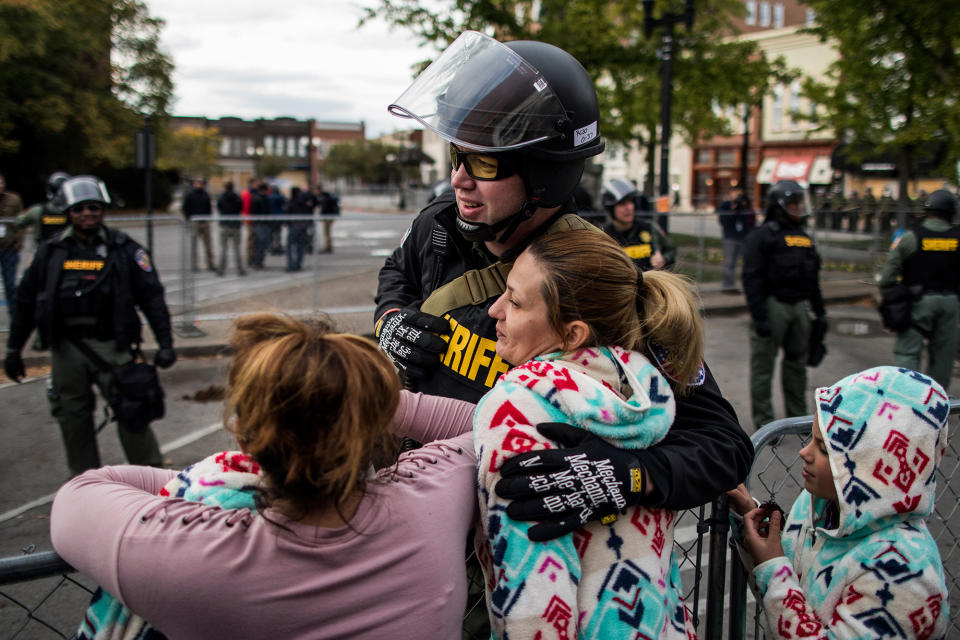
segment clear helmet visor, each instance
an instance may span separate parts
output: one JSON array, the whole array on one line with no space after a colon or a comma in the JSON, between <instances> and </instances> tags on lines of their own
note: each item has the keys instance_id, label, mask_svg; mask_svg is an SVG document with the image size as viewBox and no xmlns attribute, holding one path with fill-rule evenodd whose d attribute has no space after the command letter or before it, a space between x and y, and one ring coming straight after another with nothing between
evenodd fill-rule
<instances>
[{"instance_id":1,"label":"clear helmet visor","mask_svg":"<svg viewBox=\"0 0 960 640\"><path fill-rule=\"evenodd\" d=\"M110 198L104 183L100 180L92 176L77 176L64 181L61 185L55 201L60 210L64 211L76 204L84 202L98 202L105 205L110 203Z\"/></svg>"},{"instance_id":2,"label":"clear helmet visor","mask_svg":"<svg viewBox=\"0 0 960 640\"><path fill-rule=\"evenodd\" d=\"M404 92L388 109L393 115L415 119L445 139L470 150L497 152L521 148L561 135L558 125L566 119L565 109L542 74L507 46L479 32L467 31L459 36Z\"/></svg>"}]
</instances>

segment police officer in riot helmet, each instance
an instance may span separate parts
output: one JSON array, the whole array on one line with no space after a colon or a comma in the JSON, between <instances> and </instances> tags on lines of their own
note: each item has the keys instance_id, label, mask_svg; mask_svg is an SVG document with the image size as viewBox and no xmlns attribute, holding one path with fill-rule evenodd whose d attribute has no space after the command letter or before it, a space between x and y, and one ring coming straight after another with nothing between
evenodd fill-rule
<instances>
[{"instance_id":1,"label":"police officer in riot helmet","mask_svg":"<svg viewBox=\"0 0 960 640\"><path fill-rule=\"evenodd\" d=\"M827 321L819 280L821 261L812 239L803 229L805 213L803 188L793 180L778 181L767 193L766 215L764 223L749 234L745 243L742 281L751 317L750 340L750 371L751 405L754 424L758 428L774 419L771 391L774 367L779 351L783 351L781 382L787 416L806 415L805 398L810 335L815 323L819 336L825 331Z\"/></svg>"},{"instance_id":2,"label":"police officer in riot helmet","mask_svg":"<svg viewBox=\"0 0 960 640\"><path fill-rule=\"evenodd\" d=\"M68 217L57 205L55 199L63 182L71 177L67 172L57 171L50 174L45 184L45 201L33 205L15 219L15 225L19 227L34 226L38 244L51 238L60 233L69 223Z\"/></svg>"},{"instance_id":3,"label":"police officer in riot helmet","mask_svg":"<svg viewBox=\"0 0 960 640\"><path fill-rule=\"evenodd\" d=\"M575 58L548 43L527 41L502 43L477 32L464 32L389 108L396 115L414 118L449 142L453 193L439 198L422 210L400 244L380 270L375 321L380 345L418 391L476 402L510 366L496 354L496 324L487 311L503 291L510 265L535 235L593 227L577 215L573 193L582 175L585 159L603 151L596 91L589 75ZM666 439L650 449L636 452L636 464L655 476L656 494L642 496L645 503L680 509L712 500L724 486L736 486L748 468L751 447L707 368L705 380L689 394L678 399L678 418ZM541 522L569 519L569 515L542 513L543 496L531 490L518 497ZM577 447L565 451L582 453L588 460L605 453Z\"/></svg>"},{"instance_id":4,"label":"police officer in riot helmet","mask_svg":"<svg viewBox=\"0 0 960 640\"><path fill-rule=\"evenodd\" d=\"M635 209L638 193L634 185L629 181L622 179L611 179L603 186L602 203L608 218L601 229L619 243L626 252L642 270L670 268L675 262L677 250L657 224L651 220L637 217Z\"/></svg>"},{"instance_id":5,"label":"police officer in riot helmet","mask_svg":"<svg viewBox=\"0 0 960 640\"><path fill-rule=\"evenodd\" d=\"M17 291L18 306L10 330L4 367L8 377L18 382L26 375L21 351L32 330L37 329L39 347L51 349L51 412L59 424L72 474L100 466L93 416L96 400L91 388L96 383L105 398L115 397L116 385L112 372L132 361L142 339L138 307L152 327L158 346L154 364L165 369L175 362L169 315L158 275L147 252L126 234L103 225L104 208L111 202L105 184L94 176L77 176L63 181L55 200L60 211L69 217L70 226L39 248ZM119 438L130 463L160 466L163 460L154 434L147 421L137 418L118 420Z\"/></svg>"},{"instance_id":6,"label":"police officer in riot helmet","mask_svg":"<svg viewBox=\"0 0 960 640\"><path fill-rule=\"evenodd\" d=\"M894 347L894 365L920 371L925 342L928 350L928 363L924 371L945 388L949 388L957 347L958 305L957 295L960 288L960 229L953 224L959 207L957 197L944 188L932 192L923 203L922 222L896 238L892 244L880 276L879 285L882 290L897 284L906 285L913 299L909 314L909 326L898 331Z\"/></svg>"}]
</instances>

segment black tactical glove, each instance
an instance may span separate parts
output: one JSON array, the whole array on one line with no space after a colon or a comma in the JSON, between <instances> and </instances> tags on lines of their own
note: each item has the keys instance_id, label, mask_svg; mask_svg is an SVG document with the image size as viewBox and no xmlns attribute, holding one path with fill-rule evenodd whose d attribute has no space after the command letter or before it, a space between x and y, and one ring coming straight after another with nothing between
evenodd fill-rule
<instances>
[{"instance_id":1,"label":"black tactical glove","mask_svg":"<svg viewBox=\"0 0 960 640\"><path fill-rule=\"evenodd\" d=\"M11 351L7 353L4 362L4 370L7 376L12 380L19 383L26 375L24 363L19 352Z\"/></svg>"},{"instance_id":2,"label":"black tactical glove","mask_svg":"<svg viewBox=\"0 0 960 640\"><path fill-rule=\"evenodd\" d=\"M378 323L376 334L379 340L379 346L393 361L400 370L413 377L421 377L428 371L439 364L441 355L446 351L447 343L436 334L446 334L450 332L450 326L448 322L437 316L425 313L413 308L406 308L387 312Z\"/></svg>"},{"instance_id":3,"label":"black tactical glove","mask_svg":"<svg viewBox=\"0 0 960 640\"><path fill-rule=\"evenodd\" d=\"M754 329L757 335L763 338L769 338L772 334L772 329L770 324L768 320L756 321L755 319L754 324Z\"/></svg>"},{"instance_id":4,"label":"black tactical glove","mask_svg":"<svg viewBox=\"0 0 960 640\"><path fill-rule=\"evenodd\" d=\"M162 369L166 369L173 365L177 359L177 355L175 351L172 347L165 347L158 350L155 355L154 365Z\"/></svg>"},{"instance_id":5,"label":"black tactical glove","mask_svg":"<svg viewBox=\"0 0 960 640\"><path fill-rule=\"evenodd\" d=\"M542 521L528 530L528 537L532 542L550 540L574 531L593 519L608 524L616 520L616 513L639 503L645 492L645 473L634 455L611 445L585 430L561 423L541 423L536 426L542 435L558 443L563 449L540 450L519 455L505 462L501 469L501 479L494 488L498 497L512 501L507 508L507 515L516 520Z\"/></svg>"},{"instance_id":6,"label":"black tactical glove","mask_svg":"<svg viewBox=\"0 0 960 640\"><path fill-rule=\"evenodd\" d=\"M817 316L813 319L812 324L813 333L822 337L826 334L828 327L828 321L825 313Z\"/></svg>"}]
</instances>

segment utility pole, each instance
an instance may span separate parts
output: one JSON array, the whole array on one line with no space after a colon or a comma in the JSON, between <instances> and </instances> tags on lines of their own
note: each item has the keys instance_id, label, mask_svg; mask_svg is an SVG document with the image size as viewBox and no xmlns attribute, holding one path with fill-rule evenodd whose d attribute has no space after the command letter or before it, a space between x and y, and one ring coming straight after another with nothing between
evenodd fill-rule
<instances>
[{"instance_id":1,"label":"utility pole","mask_svg":"<svg viewBox=\"0 0 960 640\"><path fill-rule=\"evenodd\" d=\"M660 55L661 59L661 140L659 194L659 199L666 198L668 203L670 198L669 151L671 136L672 67L672 61L674 54L674 25L682 21L686 26L688 31L692 29L694 14L693 8L694 0L686 0L685 11L681 14L667 12L657 19L653 18L653 10L654 0L643 0L644 20L644 35L649 39L655 27L663 27ZM665 232L668 230L668 213L661 213L658 222Z\"/></svg>"},{"instance_id":2,"label":"utility pole","mask_svg":"<svg viewBox=\"0 0 960 640\"><path fill-rule=\"evenodd\" d=\"M136 133L135 142L136 168L144 168L145 184L146 231L148 252L153 255L152 199L152 173L155 162L156 147L155 142L155 135L151 128L151 117L148 113L145 117L144 128Z\"/></svg>"}]
</instances>

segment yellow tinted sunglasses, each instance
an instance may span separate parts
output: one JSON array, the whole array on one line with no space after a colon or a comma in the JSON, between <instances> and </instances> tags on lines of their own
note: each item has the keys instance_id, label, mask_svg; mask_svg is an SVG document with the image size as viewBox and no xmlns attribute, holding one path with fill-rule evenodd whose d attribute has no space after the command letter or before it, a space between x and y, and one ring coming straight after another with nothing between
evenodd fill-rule
<instances>
[{"instance_id":1,"label":"yellow tinted sunglasses","mask_svg":"<svg viewBox=\"0 0 960 640\"><path fill-rule=\"evenodd\" d=\"M450 154L451 164L454 171L458 170L463 163L469 176L476 180L489 181L504 179L517 173L517 163L515 158L505 154L494 154L464 151L460 151L455 145L450 143Z\"/></svg>"}]
</instances>

